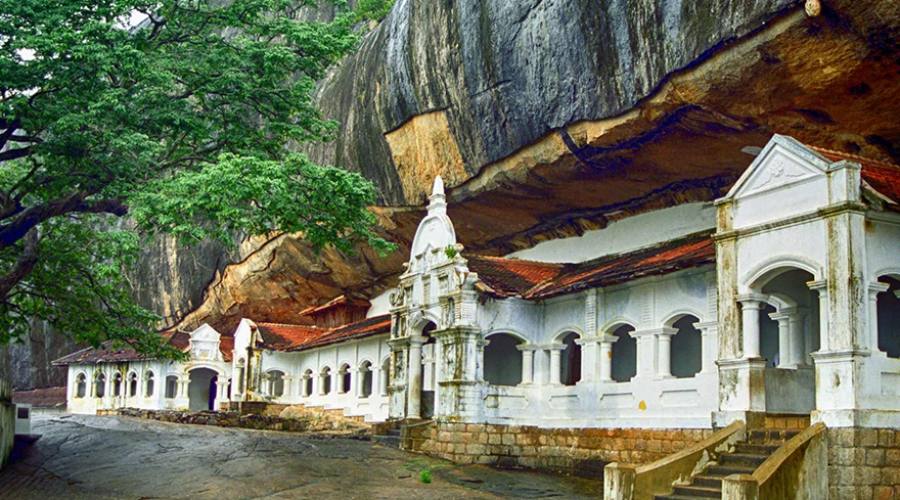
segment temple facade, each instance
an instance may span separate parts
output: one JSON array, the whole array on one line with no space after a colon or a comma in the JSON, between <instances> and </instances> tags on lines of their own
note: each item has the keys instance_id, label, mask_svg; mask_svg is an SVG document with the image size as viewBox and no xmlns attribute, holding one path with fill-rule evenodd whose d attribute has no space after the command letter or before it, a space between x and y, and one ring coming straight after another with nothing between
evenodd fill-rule
<instances>
[{"instance_id":1,"label":"temple facade","mask_svg":"<svg viewBox=\"0 0 900 500\"><path fill-rule=\"evenodd\" d=\"M393 291L368 299L341 297L298 314L298 325L279 325L243 319L235 331L224 335L205 325L192 333L174 333L169 340L190 353L189 363L141 360L131 351L85 350L57 361L69 369L69 410L81 413L116 407L213 409L223 402L261 401L338 408L371 421L432 421L557 429L575 428L709 430L777 415L803 416L832 428L900 429L900 167L807 146L785 136L774 136L725 196L713 203L671 207L611 222L608 227L576 237L550 241L506 257L473 255L457 240L440 177L436 179L425 216L417 230L406 267Z\"/></svg>"}]
</instances>

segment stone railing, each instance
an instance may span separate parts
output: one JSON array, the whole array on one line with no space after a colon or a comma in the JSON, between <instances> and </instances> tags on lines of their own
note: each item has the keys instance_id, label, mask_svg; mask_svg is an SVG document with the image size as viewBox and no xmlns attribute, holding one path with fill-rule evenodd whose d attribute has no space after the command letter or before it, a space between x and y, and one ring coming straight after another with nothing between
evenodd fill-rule
<instances>
[{"instance_id":1,"label":"stone railing","mask_svg":"<svg viewBox=\"0 0 900 500\"><path fill-rule=\"evenodd\" d=\"M692 446L653 462L642 465L615 463L608 464L604 469L604 498L620 500L651 500L653 496L669 492L674 482L685 482L694 474L699 471L720 452L727 450L733 442L743 439L745 432L745 424L739 421L731 424Z\"/></svg>"},{"instance_id":2,"label":"stone railing","mask_svg":"<svg viewBox=\"0 0 900 500\"><path fill-rule=\"evenodd\" d=\"M728 476L722 480L722 500L752 500L774 498L818 499L827 497L828 493L826 428L824 424L818 423L809 427L782 445L751 474L739 474Z\"/></svg>"}]
</instances>

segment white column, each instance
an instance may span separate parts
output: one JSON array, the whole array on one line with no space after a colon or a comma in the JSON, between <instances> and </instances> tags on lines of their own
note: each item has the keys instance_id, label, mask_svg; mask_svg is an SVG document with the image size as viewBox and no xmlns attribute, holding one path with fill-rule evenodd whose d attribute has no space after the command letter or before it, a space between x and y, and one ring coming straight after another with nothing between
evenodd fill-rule
<instances>
[{"instance_id":1,"label":"white column","mask_svg":"<svg viewBox=\"0 0 900 500\"><path fill-rule=\"evenodd\" d=\"M521 351L522 361L522 367L521 384L532 384L534 380L533 376L534 374L534 346L528 344L516 346L518 350Z\"/></svg>"},{"instance_id":2,"label":"white column","mask_svg":"<svg viewBox=\"0 0 900 500\"><path fill-rule=\"evenodd\" d=\"M422 346L426 340L424 337L418 336L409 338L409 346L407 396L407 418L416 419L421 417L422 370Z\"/></svg>"},{"instance_id":3,"label":"white column","mask_svg":"<svg viewBox=\"0 0 900 500\"><path fill-rule=\"evenodd\" d=\"M743 355L743 359L754 359L760 357L760 335L759 312L762 307L762 301L755 298L739 298L742 308L742 333L743 337L742 341Z\"/></svg>"},{"instance_id":4,"label":"white column","mask_svg":"<svg viewBox=\"0 0 900 500\"><path fill-rule=\"evenodd\" d=\"M889 284L877 281L869 284L868 291L869 291L868 322L869 326L868 330L869 334L868 347L872 352L879 352L878 341L878 327L877 300L878 294L889 290Z\"/></svg>"},{"instance_id":5,"label":"white column","mask_svg":"<svg viewBox=\"0 0 900 500\"><path fill-rule=\"evenodd\" d=\"M695 328L699 329L701 333L701 369L700 373L708 373L717 369L715 362L718 356L718 348L717 337L718 321L713 321L699 322L694 324Z\"/></svg>"},{"instance_id":6,"label":"white column","mask_svg":"<svg viewBox=\"0 0 900 500\"><path fill-rule=\"evenodd\" d=\"M357 372L356 383L355 387L356 391L355 392L356 398L363 398L363 391L365 372L366 372L364 368L360 368Z\"/></svg>"},{"instance_id":7,"label":"white column","mask_svg":"<svg viewBox=\"0 0 900 500\"><path fill-rule=\"evenodd\" d=\"M611 371L612 361L612 349L613 345L619 338L614 335L603 335L600 345L600 380L604 382L612 381Z\"/></svg>"},{"instance_id":8,"label":"white column","mask_svg":"<svg viewBox=\"0 0 900 500\"><path fill-rule=\"evenodd\" d=\"M636 370L635 379L648 378L653 378L655 374L655 369L657 352L656 345L656 335L657 330L653 329L651 330L633 331L628 334L636 339Z\"/></svg>"},{"instance_id":9,"label":"white column","mask_svg":"<svg viewBox=\"0 0 900 500\"><path fill-rule=\"evenodd\" d=\"M812 332L813 335L819 334L820 343L819 350L827 352L831 350L832 343L829 332L829 315L827 284L825 280L808 282L807 285L810 289L817 292L819 300L819 332Z\"/></svg>"},{"instance_id":10,"label":"white column","mask_svg":"<svg viewBox=\"0 0 900 500\"><path fill-rule=\"evenodd\" d=\"M550 358L549 377L549 384L554 385L561 385L561 356L562 350L566 347L563 345L552 345L549 349Z\"/></svg>"},{"instance_id":11,"label":"white column","mask_svg":"<svg viewBox=\"0 0 900 500\"><path fill-rule=\"evenodd\" d=\"M777 322L778 326L778 335L779 357L778 368L793 368L797 366L792 363L791 336L791 326L790 322L791 318L794 314L791 312L777 312L769 314L769 317Z\"/></svg>"},{"instance_id":12,"label":"white column","mask_svg":"<svg viewBox=\"0 0 900 500\"><path fill-rule=\"evenodd\" d=\"M806 314L805 309L798 308L791 316L789 320L790 337L789 341L790 357L790 362L793 366L806 365L805 347L804 317Z\"/></svg>"},{"instance_id":13,"label":"white column","mask_svg":"<svg viewBox=\"0 0 900 500\"><path fill-rule=\"evenodd\" d=\"M662 378L671 378L671 337L677 333L677 329L665 327L660 329L656 334L657 352L657 377Z\"/></svg>"}]
</instances>

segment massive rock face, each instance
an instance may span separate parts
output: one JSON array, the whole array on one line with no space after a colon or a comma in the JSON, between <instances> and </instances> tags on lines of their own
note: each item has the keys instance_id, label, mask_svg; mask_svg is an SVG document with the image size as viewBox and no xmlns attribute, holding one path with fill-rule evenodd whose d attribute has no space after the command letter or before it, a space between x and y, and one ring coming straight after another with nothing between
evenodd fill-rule
<instances>
[{"instance_id":1,"label":"massive rock face","mask_svg":"<svg viewBox=\"0 0 900 500\"><path fill-rule=\"evenodd\" d=\"M503 254L548 239L600 228L612 220L670 204L711 199L722 194L774 131L818 145L885 159L900 159L900 125L897 121L900 15L889 0L809 2L810 17L801 2L782 0L752 2L715 0L686 2L561 0L421 2L398 0L390 14L321 85L317 99L325 113L342 124L335 142L308 148L314 159L361 172L382 189L380 215L386 234L400 244L398 253L383 260L365 251L355 256L311 254L303 243L290 235L260 240L242 263L228 267L207 290L206 299L182 323L233 318L240 314L290 322L300 307L349 290L379 291L390 284L405 256L433 175L442 174L449 187L450 212L462 242L472 251Z\"/></svg>"},{"instance_id":2,"label":"massive rock face","mask_svg":"<svg viewBox=\"0 0 900 500\"><path fill-rule=\"evenodd\" d=\"M816 16L805 14L803 2L784 0L737 0L653 1L525 0L513 2L397 0L389 16L365 37L359 51L333 70L317 91L320 108L342 126L335 142L307 147L313 159L361 172L379 186L382 197L377 210L386 235L399 244L398 252L384 259L364 249L351 257L330 250L316 256L297 236L279 235L247 241L231 255L212 247L189 256L167 244L148 250L147 265L136 281L143 301L183 328L206 320L228 329L241 314L263 320L291 322L301 308L353 289L376 293L391 285L405 257L433 176L440 173L448 185L449 210L460 239L471 252L506 253L548 239L600 228L612 220L667 205L712 199L722 194L774 131L814 144L889 160L900 160L900 124L897 120L900 14L892 0L807 2Z\"/></svg>"}]
</instances>

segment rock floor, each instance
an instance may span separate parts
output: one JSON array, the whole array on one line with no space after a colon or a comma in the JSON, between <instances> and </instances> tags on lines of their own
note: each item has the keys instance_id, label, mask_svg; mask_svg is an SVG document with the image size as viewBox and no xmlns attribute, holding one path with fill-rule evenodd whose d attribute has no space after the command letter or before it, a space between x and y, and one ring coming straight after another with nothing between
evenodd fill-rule
<instances>
[{"instance_id":1,"label":"rock floor","mask_svg":"<svg viewBox=\"0 0 900 500\"><path fill-rule=\"evenodd\" d=\"M370 441L315 438L286 433L176 424L123 417L102 417L34 412L33 431L43 436L12 464L0 472L0 498L32 499L69 498L219 498L309 498L335 494L340 498L591 498L600 497L602 485L599 481L530 472L497 470L482 466L462 466L381 446ZM431 484L421 483L419 473L427 468L432 474Z\"/></svg>"}]
</instances>

